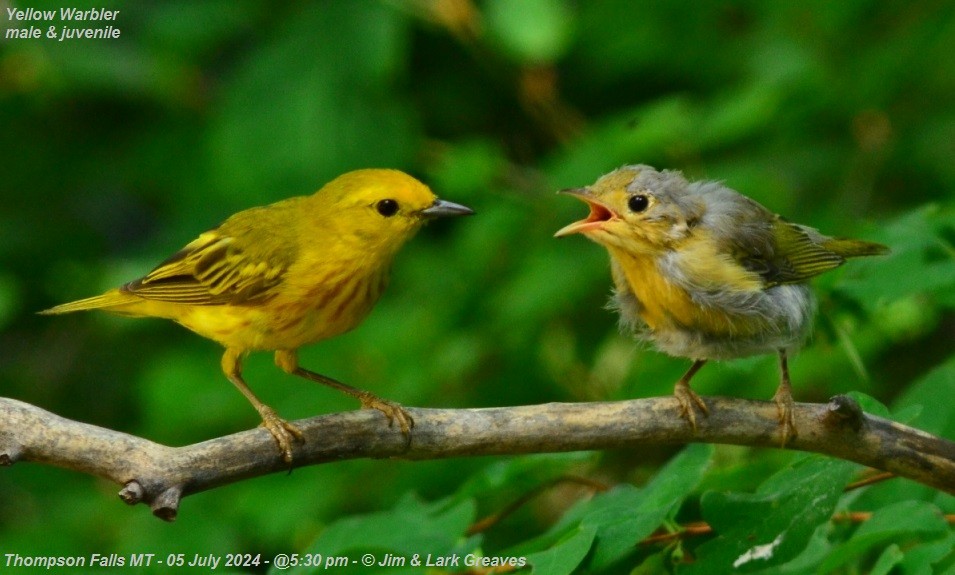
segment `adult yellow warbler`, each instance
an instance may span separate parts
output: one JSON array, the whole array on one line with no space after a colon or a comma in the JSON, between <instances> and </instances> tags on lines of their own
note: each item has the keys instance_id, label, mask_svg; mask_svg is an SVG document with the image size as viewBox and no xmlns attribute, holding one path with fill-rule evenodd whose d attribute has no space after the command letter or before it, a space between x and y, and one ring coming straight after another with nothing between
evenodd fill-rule
<instances>
[{"instance_id":1,"label":"adult yellow warbler","mask_svg":"<svg viewBox=\"0 0 955 575\"><path fill-rule=\"evenodd\" d=\"M679 402L681 415L696 429L695 405L705 416L707 405L689 386L690 380L708 359L726 359L777 352L782 378L774 397L778 410L783 444L795 433L791 387L786 355L798 348L810 332L815 303L806 280L843 264L847 258L888 253L888 248L877 243L828 237L807 226L791 223L754 201L716 182L689 182L677 171L658 171L646 165L625 166L602 177L590 187L562 191L588 203L590 215L557 231L557 237L580 233L608 249L615 288L614 303L623 324L671 355L693 359L694 363L675 385L674 393Z\"/></svg>"},{"instance_id":2,"label":"adult yellow warbler","mask_svg":"<svg viewBox=\"0 0 955 575\"><path fill-rule=\"evenodd\" d=\"M427 186L398 170L371 169L349 172L331 181L311 196L296 197L239 212L214 229L204 233L142 277L98 296L60 305L39 313L55 314L94 309L135 317L157 317L170 319L226 347L221 363L224 373L262 416L262 425L271 432L285 461L291 463L293 439L302 440L302 433L256 397L242 378L242 360L250 351L273 350L276 365L286 372L325 384L359 399L363 407L377 409L409 435L414 420L397 404L298 366L297 348L352 330L367 316L387 285L391 263L402 245L430 218L472 214L468 207L437 199Z\"/></svg>"}]
</instances>

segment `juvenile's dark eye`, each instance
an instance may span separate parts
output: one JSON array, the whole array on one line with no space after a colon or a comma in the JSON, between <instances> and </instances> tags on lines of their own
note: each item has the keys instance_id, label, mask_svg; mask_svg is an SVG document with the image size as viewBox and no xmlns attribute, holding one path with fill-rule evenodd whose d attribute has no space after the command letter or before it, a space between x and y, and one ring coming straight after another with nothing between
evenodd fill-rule
<instances>
[{"instance_id":1,"label":"juvenile's dark eye","mask_svg":"<svg viewBox=\"0 0 955 575\"><path fill-rule=\"evenodd\" d=\"M631 211L635 213L639 213L644 211L648 208L649 204L649 198L645 195L641 194L639 195L635 195L630 197L628 201L628 207Z\"/></svg>"},{"instance_id":2,"label":"juvenile's dark eye","mask_svg":"<svg viewBox=\"0 0 955 575\"><path fill-rule=\"evenodd\" d=\"M397 213L399 207L397 201L390 199L384 199L377 202L375 206L378 213L385 217L391 217Z\"/></svg>"}]
</instances>

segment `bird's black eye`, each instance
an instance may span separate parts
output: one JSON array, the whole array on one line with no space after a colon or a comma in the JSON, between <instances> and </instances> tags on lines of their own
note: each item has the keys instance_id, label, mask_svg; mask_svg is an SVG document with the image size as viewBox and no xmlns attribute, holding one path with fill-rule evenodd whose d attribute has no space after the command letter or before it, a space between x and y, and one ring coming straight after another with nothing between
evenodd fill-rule
<instances>
[{"instance_id":1,"label":"bird's black eye","mask_svg":"<svg viewBox=\"0 0 955 575\"><path fill-rule=\"evenodd\" d=\"M390 217L396 214L398 211L399 206L397 201L392 199L384 199L376 203L375 207L379 214L385 217Z\"/></svg>"},{"instance_id":2,"label":"bird's black eye","mask_svg":"<svg viewBox=\"0 0 955 575\"><path fill-rule=\"evenodd\" d=\"M649 199L646 195L640 194L629 197L628 203L628 207L631 211L635 213L639 213L644 211L648 208L649 204Z\"/></svg>"}]
</instances>

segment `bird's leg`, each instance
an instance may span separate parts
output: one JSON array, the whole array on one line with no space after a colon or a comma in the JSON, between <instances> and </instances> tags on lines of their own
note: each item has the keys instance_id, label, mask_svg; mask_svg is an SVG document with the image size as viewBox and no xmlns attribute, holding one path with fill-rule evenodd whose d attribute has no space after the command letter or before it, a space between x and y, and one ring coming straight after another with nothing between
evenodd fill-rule
<instances>
[{"instance_id":1,"label":"bird's leg","mask_svg":"<svg viewBox=\"0 0 955 575\"><path fill-rule=\"evenodd\" d=\"M777 407L779 422L782 427L781 432L782 441L780 446L784 447L789 439L796 436L797 432L794 423L794 411L795 403L792 396L792 391L788 367L787 354L785 349L779 349L779 362L781 374L780 384L775 393L773 399Z\"/></svg>"},{"instance_id":2,"label":"bird's leg","mask_svg":"<svg viewBox=\"0 0 955 575\"><path fill-rule=\"evenodd\" d=\"M359 400L362 408L378 410L386 416L391 427L396 420L402 432L410 443L410 432L414 425L414 421L412 417L400 404L383 399L370 392L355 388L334 379L311 371L301 367L298 364L297 352L293 350L280 350L275 353L275 364L285 372L325 385L342 392Z\"/></svg>"},{"instance_id":3,"label":"bird's leg","mask_svg":"<svg viewBox=\"0 0 955 575\"><path fill-rule=\"evenodd\" d=\"M304 436L299 429L277 415L273 409L259 400L244 381L241 375L241 365L243 353L237 349L227 348L222 358L222 369L226 376L247 399L258 412L262 419L261 426L268 430L275 440L282 455L283 460L288 464L292 464L292 440L304 442Z\"/></svg>"},{"instance_id":4,"label":"bird's leg","mask_svg":"<svg viewBox=\"0 0 955 575\"><path fill-rule=\"evenodd\" d=\"M692 365L674 386L674 394L680 404L680 416L687 420L695 433L697 428L694 405L699 408L704 415L708 415L708 409L701 397L691 389L689 384L691 379L700 368L706 363L707 359L698 359Z\"/></svg>"}]
</instances>

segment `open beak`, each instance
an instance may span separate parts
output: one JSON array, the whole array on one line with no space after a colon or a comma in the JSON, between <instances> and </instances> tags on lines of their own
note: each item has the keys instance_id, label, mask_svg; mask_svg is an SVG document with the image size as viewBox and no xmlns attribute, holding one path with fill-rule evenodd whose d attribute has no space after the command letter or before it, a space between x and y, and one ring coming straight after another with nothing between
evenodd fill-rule
<instances>
[{"instance_id":1,"label":"open beak","mask_svg":"<svg viewBox=\"0 0 955 575\"><path fill-rule=\"evenodd\" d=\"M429 207L419 212L424 216L428 218L434 218L455 216L468 215L472 215L476 212L465 206L440 199L436 199L434 203Z\"/></svg>"},{"instance_id":2,"label":"open beak","mask_svg":"<svg viewBox=\"0 0 955 575\"><path fill-rule=\"evenodd\" d=\"M607 206L595 199L587 188L561 189L558 193L570 195L579 199L588 204L590 212L587 218L570 224L557 231L554 236L558 238L577 233L587 233L601 228L604 223L617 218L617 214Z\"/></svg>"}]
</instances>

